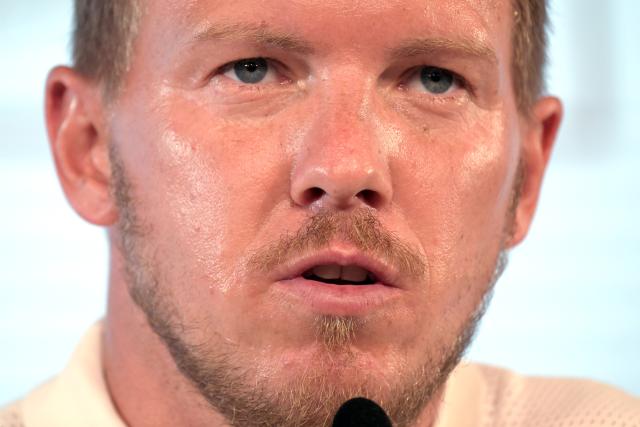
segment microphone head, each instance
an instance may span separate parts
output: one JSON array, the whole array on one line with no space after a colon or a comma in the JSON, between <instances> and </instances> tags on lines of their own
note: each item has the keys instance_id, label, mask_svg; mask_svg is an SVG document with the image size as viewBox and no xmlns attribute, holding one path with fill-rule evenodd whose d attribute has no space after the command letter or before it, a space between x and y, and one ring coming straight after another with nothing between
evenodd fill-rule
<instances>
[{"instance_id":1,"label":"microphone head","mask_svg":"<svg viewBox=\"0 0 640 427\"><path fill-rule=\"evenodd\" d=\"M382 408L377 404L371 400L359 397L346 401L337 411L333 421L332 427L392 427L391 421Z\"/></svg>"}]
</instances>

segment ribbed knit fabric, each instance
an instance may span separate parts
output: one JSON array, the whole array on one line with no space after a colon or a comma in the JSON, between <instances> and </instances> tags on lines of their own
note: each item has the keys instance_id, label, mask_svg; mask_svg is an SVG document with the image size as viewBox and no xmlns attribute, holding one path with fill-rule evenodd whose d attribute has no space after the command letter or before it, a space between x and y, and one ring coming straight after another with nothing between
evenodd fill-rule
<instances>
[{"instance_id":1,"label":"ribbed knit fabric","mask_svg":"<svg viewBox=\"0 0 640 427\"><path fill-rule=\"evenodd\" d=\"M525 377L503 369L477 364L461 364L455 370L448 382L436 427L494 427L498 426L513 427L586 427L600 426L623 427L640 427L640 400L613 387L589 380L533 377Z\"/></svg>"}]
</instances>

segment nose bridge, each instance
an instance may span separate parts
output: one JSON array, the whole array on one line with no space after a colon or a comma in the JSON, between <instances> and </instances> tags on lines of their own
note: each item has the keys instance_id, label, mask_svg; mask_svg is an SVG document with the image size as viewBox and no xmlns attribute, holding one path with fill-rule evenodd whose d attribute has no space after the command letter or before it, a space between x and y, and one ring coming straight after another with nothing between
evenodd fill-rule
<instances>
[{"instance_id":1,"label":"nose bridge","mask_svg":"<svg viewBox=\"0 0 640 427\"><path fill-rule=\"evenodd\" d=\"M342 85L335 85L336 87L327 94L325 102L320 104L318 114L308 140L309 148L319 150L319 154L331 155L333 151L342 152L342 154L353 153L360 150L364 153L373 149L376 145L373 135L370 98L364 87L357 87L346 88ZM340 158L334 158L333 162L338 162Z\"/></svg>"},{"instance_id":2,"label":"nose bridge","mask_svg":"<svg viewBox=\"0 0 640 427\"><path fill-rule=\"evenodd\" d=\"M322 82L316 98L311 124L305 134L294 163L291 186L292 198L298 205L337 208L346 208L364 205L371 207L380 208L391 199L391 185L383 142L376 135L377 116L373 107L376 87L362 78L357 78L357 72L341 74L352 77L344 79L339 78L327 79Z\"/></svg>"}]
</instances>

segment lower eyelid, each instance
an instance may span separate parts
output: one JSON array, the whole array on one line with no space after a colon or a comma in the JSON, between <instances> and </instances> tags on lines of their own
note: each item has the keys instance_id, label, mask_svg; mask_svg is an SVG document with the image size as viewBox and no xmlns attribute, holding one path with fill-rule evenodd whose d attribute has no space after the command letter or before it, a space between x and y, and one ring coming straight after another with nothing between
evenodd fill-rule
<instances>
[{"instance_id":1,"label":"lower eyelid","mask_svg":"<svg viewBox=\"0 0 640 427\"><path fill-rule=\"evenodd\" d=\"M401 85L401 88L405 90L413 90L417 92L430 95L434 97L444 97L450 95L451 93L465 88L465 86L459 81L455 80L450 88L445 92L439 94L431 92L424 87L418 77L415 81L410 81Z\"/></svg>"},{"instance_id":2,"label":"lower eyelid","mask_svg":"<svg viewBox=\"0 0 640 427\"><path fill-rule=\"evenodd\" d=\"M265 94L273 92L273 94L285 92L281 89L283 85L286 87L291 87L286 85L288 81L275 81L264 83L250 84L244 83L221 74L213 76L207 84L212 85L213 90L221 96L239 97L250 96L263 96L260 94Z\"/></svg>"}]
</instances>

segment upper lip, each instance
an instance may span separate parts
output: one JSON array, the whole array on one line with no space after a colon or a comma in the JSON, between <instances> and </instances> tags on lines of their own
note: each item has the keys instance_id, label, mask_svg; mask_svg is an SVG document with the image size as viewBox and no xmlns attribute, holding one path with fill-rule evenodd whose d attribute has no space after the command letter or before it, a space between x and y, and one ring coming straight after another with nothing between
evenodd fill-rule
<instances>
[{"instance_id":1,"label":"upper lip","mask_svg":"<svg viewBox=\"0 0 640 427\"><path fill-rule=\"evenodd\" d=\"M333 264L343 266L353 265L367 270L375 276L377 282L390 287L401 287L399 281L399 272L396 268L378 257L365 253L354 248L344 247L329 247L329 248L312 252L290 261L275 269L275 276L278 281L284 280L288 280L300 277L308 270L321 265L331 265Z\"/></svg>"}]
</instances>

